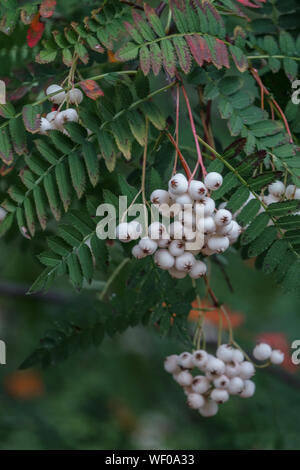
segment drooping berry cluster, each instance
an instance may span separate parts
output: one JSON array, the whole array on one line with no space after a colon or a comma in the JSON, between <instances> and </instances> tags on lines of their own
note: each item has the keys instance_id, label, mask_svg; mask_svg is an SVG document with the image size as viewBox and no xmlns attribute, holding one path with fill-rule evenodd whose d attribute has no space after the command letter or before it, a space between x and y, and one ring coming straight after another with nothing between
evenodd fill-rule
<instances>
[{"instance_id":1,"label":"drooping berry cluster","mask_svg":"<svg viewBox=\"0 0 300 470\"><path fill-rule=\"evenodd\" d=\"M167 357L164 363L165 370L172 375L174 379L183 389L187 397L187 403L190 408L197 410L203 417L211 417L217 414L220 405L229 400L230 396L234 395L238 395L243 398L249 398L253 396L255 392L255 384L251 379L255 373L255 369L252 362L245 360L244 355L239 349L235 348L228 344L221 344L216 351L216 356L208 353L204 350L197 350L192 353L184 352L179 355L172 355ZM283 353L278 350L272 350L268 344L258 344L254 350L255 357L260 360L268 359L275 364L279 364L283 361L284 357Z\"/></svg>"},{"instance_id":2,"label":"drooping berry cluster","mask_svg":"<svg viewBox=\"0 0 300 470\"><path fill-rule=\"evenodd\" d=\"M163 217L167 214L171 215L172 221L168 226L159 222L154 222L149 225L147 236L142 237L132 251L134 257L140 259L153 254L157 266L164 270L168 270L171 276L179 279L184 278L187 274L196 279L206 274L206 264L201 260L196 259L196 255L208 256L218 253L223 253L232 244L236 242L240 234L241 228L233 218L231 212L224 208L217 210L213 199L209 197L209 191L214 191L221 187L223 180L221 174L214 172L206 174L204 182L193 180L189 182L183 174L178 173L170 179L168 191L160 189L153 191L150 198L152 203L159 211ZM124 243L139 239L141 234L141 227L135 222L121 223L117 228L117 238Z\"/></svg>"},{"instance_id":3,"label":"drooping berry cluster","mask_svg":"<svg viewBox=\"0 0 300 470\"><path fill-rule=\"evenodd\" d=\"M40 129L40 134L46 134L50 130L58 130L66 134L68 133L64 128L64 124L67 122L78 122L79 117L76 109L68 107L67 109L61 111L60 109L52 111L45 116L41 118ZM73 88L66 93L60 85L53 84L48 87L46 91L48 98L54 105L58 105L62 106L65 101L68 105L70 104L77 105L81 103L83 99L83 95L80 89L76 88Z\"/></svg>"}]
</instances>

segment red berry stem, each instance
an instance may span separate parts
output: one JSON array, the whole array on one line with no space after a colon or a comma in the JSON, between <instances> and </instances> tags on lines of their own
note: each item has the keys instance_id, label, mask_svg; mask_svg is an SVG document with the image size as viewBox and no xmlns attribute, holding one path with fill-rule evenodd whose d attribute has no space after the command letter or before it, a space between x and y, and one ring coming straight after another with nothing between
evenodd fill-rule
<instances>
[{"instance_id":1,"label":"red berry stem","mask_svg":"<svg viewBox=\"0 0 300 470\"><path fill-rule=\"evenodd\" d=\"M169 139L175 148L178 154L180 160L185 172L188 179L190 179L191 175L191 171L188 165L179 148L176 142L172 136L167 130L166 133L166 134Z\"/></svg>"},{"instance_id":2,"label":"red berry stem","mask_svg":"<svg viewBox=\"0 0 300 470\"><path fill-rule=\"evenodd\" d=\"M190 104L186 91L183 84L181 85L188 111L191 127L195 142L197 152L198 160L194 170L190 178L190 182L193 179L199 165L199 163L202 171L203 178L205 177L207 173L206 169L204 165L202 156L199 143L197 138L197 134L194 121Z\"/></svg>"}]
</instances>

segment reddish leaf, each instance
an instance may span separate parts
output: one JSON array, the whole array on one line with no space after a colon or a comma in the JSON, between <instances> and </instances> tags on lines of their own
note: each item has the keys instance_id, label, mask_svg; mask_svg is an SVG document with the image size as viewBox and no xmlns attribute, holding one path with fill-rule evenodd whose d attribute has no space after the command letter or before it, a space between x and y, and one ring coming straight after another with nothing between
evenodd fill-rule
<instances>
[{"instance_id":1,"label":"reddish leaf","mask_svg":"<svg viewBox=\"0 0 300 470\"><path fill-rule=\"evenodd\" d=\"M151 65L150 58L150 54L149 50L147 46L142 46L139 54L141 70L143 71L144 75L148 75L148 74L150 70L150 63Z\"/></svg>"},{"instance_id":2,"label":"reddish leaf","mask_svg":"<svg viewBox=\"0 0 300 470\"><path fill-rule=\"evenodd\" d=\"M3 165L0 168L0 176L5 176L9 174L14 168L14 165L9 166Z\"/></svg>"},{"instance_id":3,"label":"reddish leaf","mask_svg":"<svg viewBox=\"0 0 300 470\"><path fill-rule=\"evenodd\" d=\"M39 11L41 16L45 18L50 18L53 14L55 10L56 4L56 0L43 0L42 4L40 5L40 9Z\"/></svg>"},{"instance_id":4,"label":"reddish leaf","mask_svg":"<svg viewBox=\"0 0 300 470\"><path fill-rule=\"evenodd\" d=\"M95 100L101 96L104 96L104 94L100 87L98 85L94 80L86 80L79 83L82 89L86 95L87 96L92 99Z\"/></svg>"},{"instance_id":5,"label":"reddish leaf","mask_svg":"<svg viewBox=\"0 0 300 470\"><path fill-rule=\"evenodd\" d=\"M17 101L23 98L27 93L30 89L30 86L28 86L24 85L8 93L8 100L9 102L13 101Z\"/></svg>"},{"instance_id":6,"label":"reddish leaf","mask_svg":"<svg viewBox=\"0 0 300 470\"><path fill-rule=\"evenodd\" d=\"M161 51L157 43L154 43L150 45L150 49L151 65L154 75L158 75L161 69L162 63L162 58Z\"/></svg>"},{"instance_id":7,"label":"reddish leaf","mask_svg":"<svg viewBox=\"0 0 300 470\"><path fill-rule=\"evenodd\" d=\"M249 1L250 0L236 0L244 6L252 8L260 8L261 6L262 5L258 5ZM264 3L267 1L265 0L256 0L259 2Z\"/></svg>"},{"instance_id":8,"label":"reddish leaf","mask_svg":"<svg viewBox=\"0 0 300 470\"><path fill-rule=\"evenodd\" d=\"M34 17L27 32L27 43L29 47L34 47L40 40L43 34L44 29L45 27L44 23L39 22L40 15L38 12Z\"/></svg>"},{"instance_id":9,"label":"reddish leaf","mask_svg":"<svg viewBox=\"0 0 300 470\"><path fill-rule=\"evenodd\" d=\"M216 47L215 51L216 57L216 62L219 66L220 67L224 66L228 68L230 67L229 62L229 60L227 48L223 41L219 40L221 39L216 39Z\"/></svg>"},{"instance_id":10,"label":"reddish leaf","mask_svg":"<svg viewBox=\"0 0 300 470\"><path fill-rule=\"evenodd\" d=\"M211 54L210 52L207 44L203 37L195 35L191 36L185 36L186 39L188 43L193 56L196 62L201 66L203 65L204 61L209 62L211 62Z\"/></svg>"},{"instance_id":11,"label":"reddish leaf","mask_svg":"<svg viewBox=\"0 0 300 470\"><path fill-rule=\"evenodd\" d=\"M142 21L144 21L142 16L136 11L133 8L132 12L132 16L136 27L139 29L139 24L144 22Z\"/></svg>"}]
</instances>

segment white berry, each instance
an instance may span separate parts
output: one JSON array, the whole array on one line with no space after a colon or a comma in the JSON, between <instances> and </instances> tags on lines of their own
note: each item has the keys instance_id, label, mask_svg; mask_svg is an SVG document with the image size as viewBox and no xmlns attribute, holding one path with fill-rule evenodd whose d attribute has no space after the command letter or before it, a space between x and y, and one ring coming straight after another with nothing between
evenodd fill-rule
<instances>
[{"instance_id":1,"label":"white berry","mask_svg":"<svg viewBox=\"0 0 300 470\"><path fill-rule=\"evenodd\" d=\"M61 129L66 122L77 122L79 118L78 119L78 114L76 110L72 108L70 108L66 110L58 113L54 121L56 126Z\"/></svg>"},{"instance_id":2,"label":"white berry","mask_svg":"<svg viewBox=\"0 0 300 470\"><path fill-rule=\"evenodd\" d=\"M231 212L225 209L219 209L216 213L214 217L215 222L217 226L224 226L229 225L232 219L232 215Z\"/></svg>"},{"instance_id":3,"label":"white berry","mask_svg":"<svg viewBox=\"0 0 300 470\"><path fill-rule=\"evenodd\" d=\"M202 369L207 363L208 359L208 355L206 351L202 350L195 350L193 354L193 362L196 368Z\"/></svg>"},{"instance_id":4,"label":"white berry","mask_svg":"<svg viewBox=\"0 0 300 470\"><path fill-rule=\"evenodd\" d=\"M121 242L126 243L130 242L132 240L130 235L129 232L129 224L125 222L120 224L119 224L116 229L116 238L118 238Z\"/></svg>"},{"instance_id":5,"label":"white berry","mask_svg":"<svg viewBox=\"0 0 300 470\"><path fill-rule=\"evenodd\" d=\"M232 360L226 364L226 369L225 374L229 377L231 378L239 375L240 369L240 363L236 361Z\"/></svg>"},{"instance_id":6,"label":"white berry","mask_svg":"<svg viewBox=\"0 0 300 470\"><path fill-rule=\"evenodd\" d=\"M152 204L157 205L165 204L169 204L170 200L170 197L168 192L159 188L151 193L150 199L152 203Z\"/></svg>"},{"instance_id":7,"label":"white berry","mask_svg":"<svg viewBox=\"0 0 300 470\"><path fill-rule=\"evenodd\" d=\"M230 381L228 385L228 392L233 395L236 395L242 392L244 388L244 381L239 377L233 377Z\"/></svg>"},{"instance_id":8,"label":"white berry","mask_svg":"<svg viewBox=\"0 0 300 470\"><path fill-rule=\"evenodd\" d=\"M216 402L212 401L206 401L206 403L200 408L199 409L199 413L204 417L211 417L216 415L218 411L218 405Z\"/></svg>"},{"instance_id":9,"label":"white berry","mask_svg":"<svg viewBox=\"0 0 300 470\"><path fill-rule=\"evenodd\" d=\"M142 259L147 256L146 255L142 250L139 245L135 245L132 249L132 254L134 258L138 259Z\"/></svg>"},{"instance_id":10,"label":"white berry","mask_svg":"<svg viewBox=\"0 0 300 470\"><path fill-rule=\"evenodd\" d=\"M270 360L272 364L279 365L284 361L284 353L282 351L278 350L273 350L270 357Z\"/></svg>"},{"instance_id":11,"label":"white berry","mask_svg":"<svg viewBox=\"0 0 300 470\"><path fill-rule=\"evenodd\" d=\"M216 172L211 172L207 174L204 180L204 182L206 186L208 189L213 191L219 189L221 186L223 182L223 180L222 175Z\"/></svg>"},{"instance_id":12,"label":"white berry","mask_svg":"<svg viewBox=\"0 0 300 470\"><path fill-rule=\"evenodd\" d=\"M230 380L227 376L223 374L215 379L214 379L213 383L216 388L223 389L227 389L229 384Z\"/></svg>"},{"instance_id":13,"label":"white berry","mask_svg":"<svg viewBox=\"0 0 300 470\"><path fill-rule=\"evenodd\" d=\"M167 357L164 362L164 368L166 371L167 372L173 374L179 371L178 364L178 356L176 355L171 355Z\"/></svg>"},{"instance_id":14,"label":"white berry","mask_svg":"<svg viewBox=\"0 0 300 470\"><path fill-rule=\"evenodd\" d=\"M192 393L187 395L187 403L190 408L194 409L198 409L204 405L205 401L202 395L194 393Z\"/></svg>"},{"instance_id":15,"label":"white berry","mask_svg":"<svg viewBox=\"0 0 300 470\"><path fill-rule=\"evenodd\" d=\"M204 276L206 274L207 268L206 264L203 262L199 260L197 260L190 271L189 274L192 279L197 279Z\"/></svg>"},{"instance_id":16,"label":"white berry","mask_svg":"<svg viewBox=\"0 0 300 470\"><path fill-rule=\"evenodd\" d=\"M272 351L272 349L268 344L264 343L260 343L255 347L253 351L253 355L257 360L262 361L268 360L270 358Z\"/></svg>"},{"instance_id":17,"label":"white berry","mask_svg":"<svg viewBox=\"0 0 300 470\"><path fill-rule=\"evenodd\" d=\"M49 130L53 129L53 127L52 125L46 118L42 117L40 121L40 133L44 135L45 133L46 135Z\"/></svg>"},{"instance_id":18,"label":"white berry","mask_svg":"<svg viewBox=\"0 0 300 470\"><path fill-rule=\"evenodd\" d=\"M54 84L48 87L46 91L46 94L48 97L49 101L53 102L55 104L60 104L65 100L66 94L62 87L58 85ZM58 92L61 91L60 93L56 93L56 94L52 96L48 96L53 93Z\"/></svg>"},{"instance_id":19,"label":"white berry","mask_svg":"<svg viewBox=\"0 0 300 470\"><path fill-rule=\"evenodd\" d=\"M140 223L138 221L134 220L128 223L128 232L132 240L136 240L141 237L142 231L142 227Z\"/></svg>"},{"instance_id":20,"label":"white berry","mask_svg":"<svg viewBox=\"0 0 300 470\"><path fill-rule=\"evenodd\" d=\"M200 200L204 198L202 197L205 197L207 193L207 190L204 184L200 181L192 180L189 186L188 192L193 200Z\"/></svg>"},{"instance_id":21,"label":"white berry","mask_svg":"<svg viewBox=\"0 0 300 470\"><path fill-rule=\"evenodd\" d=\"M225 365L223 361L217 358L212 358L207 362L206 369L207 373L212 377L216 377L215 376L224 374L225 370Z\"/></svg>"},{"instance_id":22,"label":"white berry","mask_svg":"<svg viewBox=\"0 0 300 470\"><path fill-rule=\"evenodd\" d=\"M178 240L182 240L184 231L184 228L181 222L177 221L174 222L169 225L169 231L170 237Z\"/></svg>"},{"instance_id":23,"label":"white berry","mask_svg":"<svg viewBox=\"0 0 300 470\"><path fill-rule=\"evenodd\" d=\"M186 178L183 174L178 173L173 176L169 182L169 190L170 190L172 194L177 195L182 194L187 192L188 188L188 182Z\"/></svg>"},{"instance_id":24,"label":"white berry","mask_svg":"<svg viewBox=\"0 0 300 470\"><path fill-rule=\"evenodd\" d=\"M68 93L69 102L72 104L77 104L77 105L81 103L83 99L83 94L80 89L76 88L72 88Z\"/></svg>"},{"instance_id":25,"label":"white berry","mask_svg":"<svg viewBox=\"0 0 300 470\"><path fill-rule=\"evenodd\" d=\"M214 233L216 229L216 225L214 220L213 217L209 216L199 220L198 223L197 227L200 232L205 234L209 234Z\"/></svg>"},{"instance_id":26,"label":"white berry","mask_svg":"<svg viewBox=\"0 0 300 470\"><path fill-rule=\"evenodd\" d=\"M168 248L171 242L172 241L168 238L163 238L159 240L157 240L158 247L161 248Z\"/></svg>"},{"instance_id":27,"label":"white berry","mask_svg":"<svg viewBox=\"0 0 300 470\"><path fill-rule=\"evenodd\" d=\"M200 217L205 217L210 216L214 213L215 207L215 201L212 199L208 197L204 197L201 201L197 202L194 207L196 214Z\"/></svg>"},{"instance_id":28,"label":"white berry","mask_svg":"<svg viewBox=\"0 0 300 470\"><path fill-rule=\"evenodd\" d=\"M250 379L255 373L255 369L252 363L248 361L245 361L241 363L240 366L239 374L242 379L247 380L245 379Z\"/></svg>"},{"instance_id":29,"label":"white berry","mask_svg":"<svg viewBox=\"0 0 300 470\"><path fill-rule=\"evenodd\" d=\"M280 181L278 180L270 184L269 185L268 187L269 193L276 197L280 197L279 198L285 193L285 185Z\"/></svg>"},{"instance_id":30,"label":"white berry","mask_svg":"<svg viewBox=\"0 0 300 470\"><path fill-rule=\"evenodd\" d=\"M167 270L171 269L174 265L175 261L175 259L170 253L167 249L160 249L158 250L157 250L154 256L154 260L156 265L162 269Z\"/></svg>"},{"instance_id":31,"label":"white berry","mask_svg":"<svg viewBox=\"0 0 300 470\"><path fill-rule=\"evenodd\" d=\"M244 356L242 352L238 349L234 349L233 352L233 360L239 363L242 363L244 360Z\"/></svg>"},{"instance_id":32,"label":"white berry","mask_svg":"<svg viewBox=\"0 0 300 470\"><path fill-rule=\"evenodd\" d=\"M175 257L179 256L183 254L184 254L185 248L185 243L181 240L173 240L170 244L168 248L171 255Z\"/></svg>"},{"instance_id":33,"label":"white berry","mask_svg":"<svg viewBox=\"0 0 300 470\"><path fill-rule=\"evenodd\" d=\"M151 255L156 251L157 247L157 243L153 240L152 240L148 237L144 237L140 240L139 245L143 252L147 255Z\"/></svg>"},{"instance_id":34,"label":"white berry","mask_svg":"<svg viewBox=\"0 0 300 470\"><path fill-rule=\"evenodd\" d=\"M176 204L178 204L182 207L186 205L188 205L192 206L193 202L193 201L189 194L188 193L184 193L177 196L176 197L175 202L176 200Z\"/></svg>"},{"instance_id":35,"label":"white berry","mask_svg":"<svg viewBox=\"0 0 300 470\"><path fill-rule=\"evenodd\" d=\"M195 376L192 382L192 388L195 393L199 393L200 394L205 393L208 391L211 386L210 382L207 377L200 375L199 376Z\"/></svg>"},{"instance_id":36,"label":"white berry","mask_svg":"<svg viewBox=\"0 0 300 470\"><path fill-rule=\"evenodd\" d=\"M233 356L234 352L233 348L228 344L221 344L218 348L216 352L216 357L225 362L227 362L233 360Z\"/></svg>"},{"instance_id":37,"label":"white berry","mask_svg":"<svg viewBox=\"0 0 300 470\"><path fill-rule=\"evenodd\" d=\"M222 253L228 249L229 245L229 240L227 237L223 236L214 235L209 239L207 244L208 248L219 253Z\"/></svg>"},{"instance_id":38,"label":"white berry","mask_svg":"<svg viewBox=\"0 0 300 470\"><path fill-rule=\"evenodd\" d=\"M148 228L148 235L152 240L156 240L156 241L162 238L166 232L166 228L165 227L162 223L158 222L154 222L150 224Z\"/></svg>"},{"instance_id":39,"label":"white berry","mask_svg":"<svg viewBox=\"0 0 300 470\"><path fill-rule=\"evenodd\" d=\"M229 400L229 393L224 389L218 389L216 388L211 392L210 397L213 400L217 403L220 404L224 403Z\"/></svg>"},{"instance_id":40,"label":"white berry","mask_svg":"<svg viewBox=\"0 0 300 470\"><path fill-rule=\"evenodd\" d=\"M291 199L293 199L297 189L295 185L288 185L286 189L285 194L286 198Z\"/></svg>"},{"instance_id":41,"label":"white berry","mask_svg":"<svg viewBox=\"0 0 300 470\"><path fill-rule=\"evenodd\" d=\"M196 261L194 256L190 253L185 253L176 258L175 265L176 269L180 271L190 272Z\"/></svg>"},{"instance_id":42,"label":"white berry","mask_svg":"<svg viewBox=\"0 0 300 470\"><path fill-rule=\"evenodd\" d=\"M193 360L193 356L191 353L187 352L182 352L178 357L178 363L181 367L186 368L193 368L194 365Z\"/></svg>"},{"instance_id":43,"label":"white berry","mask_svg":"<svg viewBox=\"0 0 300 470\"><path fill-rule=\"evenodd\" d=\"M187 371L181 371L180 373L176 375L176 379L175 380L182 386L187 386L191 385L193 380L193 376Z\"/></svg>"},{"instance_id":44,"label":"white berry","mask_svg":"<svg viewBox=\"0 0 300 470\"><path fill-rule=\"evenodd\" d=\"M249 398L253 396L255 392L255 384L253 381L249 380L245 380L244 384L244 388L240 395L243 398Z\"/></svg>"}]
</instances>

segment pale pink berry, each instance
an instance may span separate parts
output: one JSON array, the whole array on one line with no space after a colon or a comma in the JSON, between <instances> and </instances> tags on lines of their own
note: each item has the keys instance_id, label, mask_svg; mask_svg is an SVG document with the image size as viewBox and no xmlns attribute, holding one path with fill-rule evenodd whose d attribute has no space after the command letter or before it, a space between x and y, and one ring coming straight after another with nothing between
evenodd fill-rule
<instances>
[{"instance_id":1,"label":"pale pink berry","mask_svg":"<svg viewBox=\"0 0 300 470\"><path fill-rule=\"evenodd\" d=\"M223 180L222 175L216 172L211 172L207 174L204 180L205 185L208 189L213 191L219 189L221 186L223 182Z\"/></svg>"},{"instance_id":2,"label":"pale pink berry","mask_svg":"<svg viewBox=\"0 0 300 470\"><path fill-rule=\"evenodd\" d=\"M199 260L197 260L190 271L189 274L192 279L197 279L204 276L205 275L207 271L207 267L205 263Z\"/></svg>"},{"instance_id":3,"label":"pale pink berry","mask_svg":"<svg viewBox=\"0 0 300 470\"><path fill-rule=\"evenodd\" d=\"M245 380L244 383L244 388L240 394L241 397L244 398L249 398L253 396L255 392L255 384L253 381L249 380Z\"/></svg>"},{"instance_id":4,"label":"pale pink berry","mask_svg":"<svg viewBox=\"0 0 300 470\"><path fill-rule=\"evenodd\" d=\"M193 354L193 361L194 365L200 369L202 369L206 364L208 360L208 355L206 351L202 350L195 350Z\"/></svg>"},{"instance_id":5,"label":"pale pink berry","mask_svg":"<svg viewBox=\"0 0 300 470\"><path fill-rule=\"evenodd\" d=\"M205 401L202 395L194 393L192 393L187 395L187 403L190 408L194 409L198 409L204 405Z\"/></svg>"},{"instance_id":6,"label":"pale pink berry","mask_svg":"<svg viewBox=\"0 0 300 470\"><path fill-rule=\"evenodd\" d=\"M188 182L186 178L183 174L178 173L173 176L169 182L169 190L170 190L172 194L177 195L182 194L187 192L188 188Z\"/></svg>"},{"instance_id":7,"label":"pale pink berry","mask_svg":"<svg viewBox=\"0 0 300 470\"><path fill-rule=\"evenodd\" d=\"M220 404L224 403L229 400L229 393L224 389L217 389L217 388L211 391L210 398L216 402L216 403Z\"/></svg>"},{"instance_id":8,"label":"pale pink berry","mask_svg":"<svg viewBox=\"0 0 300 470\"><path fill-rule=\"evenodd\" d=\"M192 384L192 388L195 393L197 393L202 394L207 392L211 386L210 382L207 377L199 375L193 378Z\"/></svg>"},{"instance_id":9,"label":"pale pink berry","mask_svg":"<svg viewBox=\"0 0 300 470\"><path fill-rule=\"evenodd\" d=\"M264 343L260 343L254 348L253 353L254 358L260 361L265 361L269 359L271 355L272 351L272 349L269 344Z\"/></svg>"},{"instance_id":10,"label":"pale pink berry","mask_svg":"<svg viewBox=\"0 0 300 470\"><path fill-rule=\"evenodd\" d=\"M46 95L48 96L49 101L50 101L56 104L60 104L65 100L66 96L66 94L62 87L58 85L54 84L48 87L46 91ZM56 93L54 95L50 96L50 95L54 93Z\"/></svg>"},{"instance_id":11,"label":"pale pink berry","mask_svg":"<svg viewBox=\"0 0 300 470\"><path fill-rule=\"evenodd\" d=\"M229 384L230 380L227 376L223 374L215 379L214 379L213 383L216 388L225 389L227 389Z\"/></svg>"},{"instance_id":12,"label":"pale pink berry","mask_svg":"<svg viewBox=\"0 0 300 470\"><path fill-rule=\"evenodd\" d=\"M272 364L279 365L283 363L284 359L284 353L282 351L278 350L273 350L270 357L270 360Z\"/></svg>"},{"instance_id":13,"label":"pale pink berry","mask_svg":"<svg viewBox=\"0 0 300 470\"><path fill-rule=\"evenodd\" d=\"M177 376L176 374L176 379L175 379L179 385L184 386L189 386L192 384L193 380L193 376L188 371L184 370L185 371L181 371Z\"/></svg>"},{"instance_id":14,"label":"pale pink berry","mask_svg":"<svg viewBox=\"0 0 300 470\"><path fill-rule=\"evenodd\" d=\"M180 371L179 367L178 366L178 356L174 354L167 357L164 362L164 368L168 373L175 374Z\"/></svg>"},{"instance_id":15,"label":"pale pink berry","mask_svg":"<svg viewBox=\"0 0 300 470\"><path fill-rule=\"evenodd\" d=\"M188 192L193 200L200 200L204 198L206 196L207 192L206 186L200 181L192 180L190 183Z\"/></svg>"},{"instance_id":16,"label":"pale pink berry","mask_svg":"<svg viewBox=\"0 0 300 470\"><path fill-rule=\"evenodd\" d=\"M191 353L187 352L182 352L178 357L178 363L181 367L189 369L194 367L193 359L193 355Z\"/></svg>"},{"instance_id":17,"label":"pale pink berry","mask_svg":"<svg viewBox=\"0 0 300 470\"><path fill-rule=\"evenodd\" d=\"M215 401L209 400L207 400L204 405L200 408L199 409L199 413L204 417L212 417L216 415L218 411L218 405Z\"/></svg>"}]
</instances>

